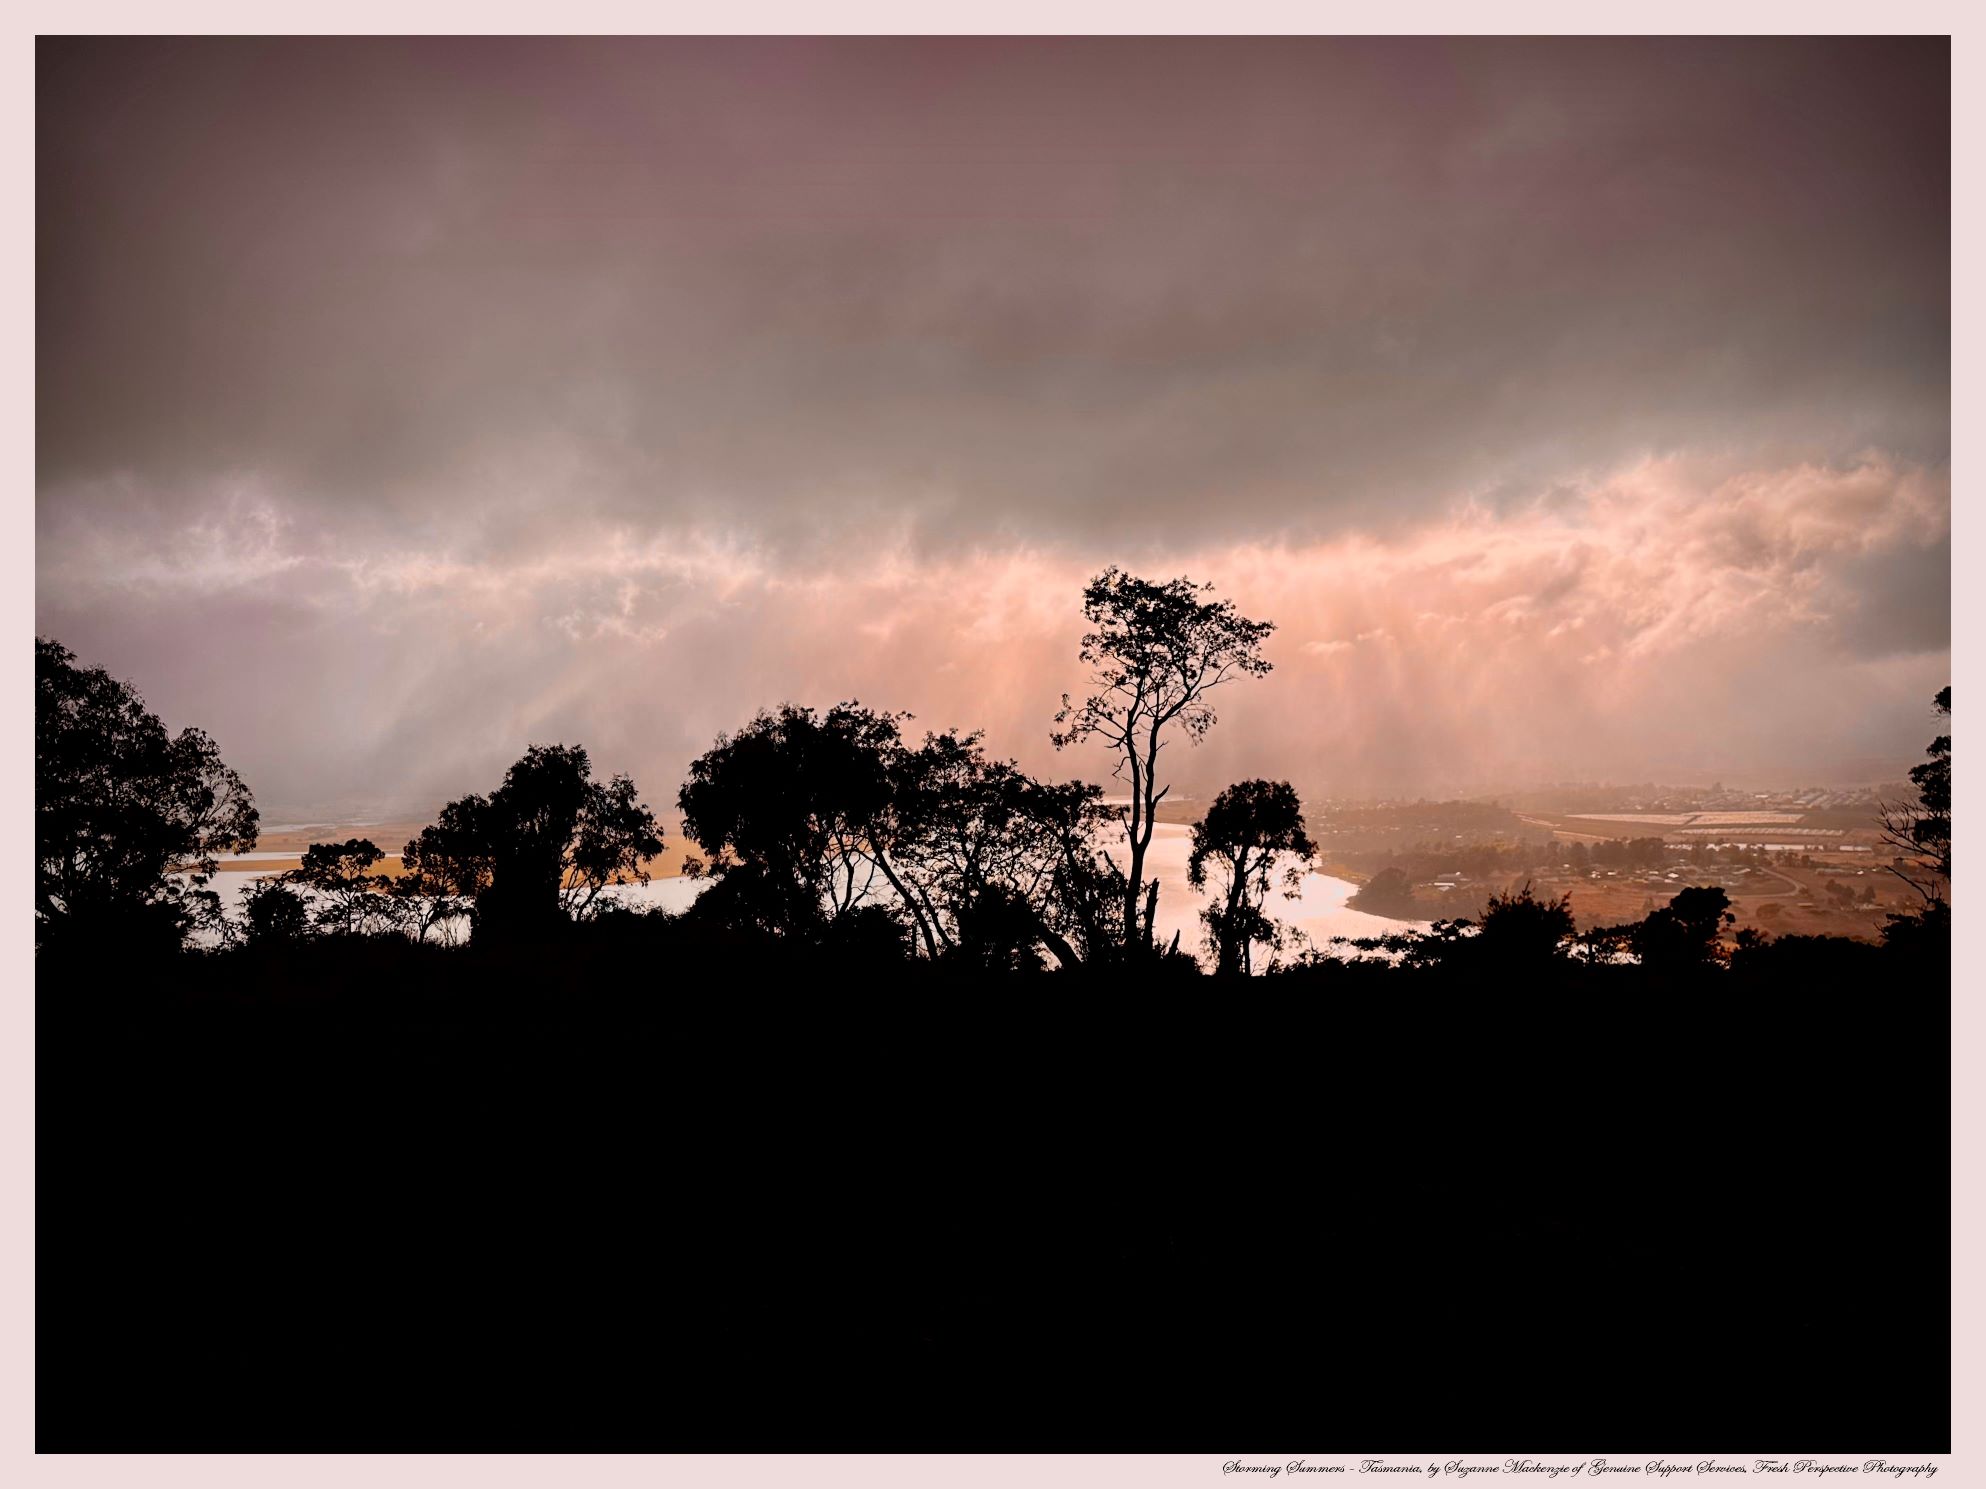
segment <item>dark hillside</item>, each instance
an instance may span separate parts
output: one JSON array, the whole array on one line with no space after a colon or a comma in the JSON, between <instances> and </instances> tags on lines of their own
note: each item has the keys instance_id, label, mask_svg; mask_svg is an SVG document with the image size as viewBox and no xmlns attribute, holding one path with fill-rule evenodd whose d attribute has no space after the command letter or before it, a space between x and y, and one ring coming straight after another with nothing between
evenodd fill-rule
<instances>
[{"instance_id":1,"label":"dark hillside","mask_svg":"<svg viewBox=\"0 0 1986 1489\"><path fill-rule=\"evenodd\" d=\"M664 922L496 957L377 939L322 939L291 968L242 952L150 969L41 967L39 1433L41 1449L1225 1449L1249 1441L1332 1449L1732 1449L1773 1439L1812 1451L1945 1448L1947 1163L1943 996L1903 984L1880 998L1730 971L1662 983L1631 967L1576 969L1529 988L1352 966L1242 983L857 975L852 968L685 944Z\"/></svg>"}]
</instances>

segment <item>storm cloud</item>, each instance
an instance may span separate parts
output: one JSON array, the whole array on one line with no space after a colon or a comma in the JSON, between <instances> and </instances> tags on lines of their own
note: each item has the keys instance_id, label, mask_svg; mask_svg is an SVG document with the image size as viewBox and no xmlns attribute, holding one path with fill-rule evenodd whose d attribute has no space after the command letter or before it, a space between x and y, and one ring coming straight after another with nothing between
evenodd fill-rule
<instances>
[{"instance_id":1,"label":"storm cloud","mask_svg":"<svg viewBox=\"0 0 1986 1489\"><path fill-rule=\"evenodd\" d=\"M1949 52L1944 40L153 40L45 40L38 49L38 623L135 682L170 721L206 724L264 799L304 813L355 801L416 808L485 780L531 740L577 738L666 798L690 755L763 704L854 697L988 730L992 746L1045 768L1093 768L1046 755L1046 722L1074 671L1081 580L1106 562L1206 578L1279 625L1271 680L1236 692L1190 776L1279 773L1320 789L1393 789L1705 771L1789 775L1910 762L1949 661Z\"/></svg>"}]
</instances>

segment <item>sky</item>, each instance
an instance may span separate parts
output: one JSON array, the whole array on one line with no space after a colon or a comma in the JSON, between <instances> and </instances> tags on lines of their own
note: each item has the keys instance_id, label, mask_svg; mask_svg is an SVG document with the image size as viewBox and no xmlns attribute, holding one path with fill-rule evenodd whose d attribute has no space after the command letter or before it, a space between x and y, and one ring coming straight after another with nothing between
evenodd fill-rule
<instances>
[{"instance_id":1,"label":"sky","mask_svg":"<svg viewBox=\"0 0 1986 1489\"><path fill-rule=\"evenodd\" d=\"M690 759L765 706L859 699L933 727L983 728L990 750L1040 772L1103 778L1105 762L1049 747L1061 693L1081 690L1082 584L1105 565L1208 582L1274 631L1269 676L1224 688L1208 742L1167 756L1181 793L1266 775L1331 795L1464 794L1553 781L1817 783L1896 781L1936 731L1928 699L1950 679L1949 43L1934 39L156 39L42 40L37 51L37 628L133 684L172 727L206 727L274 819L410 811L492 784L529 743L573 742L668 804Z\"/></svg>"}]
</instances>

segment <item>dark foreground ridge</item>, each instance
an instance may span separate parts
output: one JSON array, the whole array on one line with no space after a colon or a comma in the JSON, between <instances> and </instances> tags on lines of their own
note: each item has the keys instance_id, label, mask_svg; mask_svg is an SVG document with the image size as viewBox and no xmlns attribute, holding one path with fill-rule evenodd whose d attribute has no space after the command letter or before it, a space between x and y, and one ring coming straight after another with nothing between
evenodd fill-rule
<instances>
[{"instance_id":1,"label":"dark foreground ridge","mask_svg":"<svg viewBox=\"0 0 1986 1489\"><path fill-rule=\"evenodd\" d=\"M1894 958L1841 971L1763 962L1686 974L1563 962L1517 986L1480 967L1327 966L1253 980L985 976L699 939L683 921L610 916L549 945L446 949L363 935L140 965L43 955L40 980L38 1411L40 1450L1079 1450L1231 1452L1244 1443L1333 1450L1947 1450L1948 1166L1944 988Z\"/></svg>"},{"instance_id":2,"label":"dark foreground ridge","mask_svg":"<svg viewBox=\"0 0 1986 1489\"><path fill-rule=\"evenodd\" d=\"M198 728L172 735L125 684L37 642L38 1446L43 1450L619 1450L1602 1451L1926 1452L1948 1449L1949 734L1937 737L1883 830L1922 909L1888 918L1881 943L1736 931L1723 888L1691 884L1632 924L1576 928L1569 902L1512 885L1471 921L1299 951L1272 910L1317 851L1289 782L1237 781L1195 822L1189 871L1213 976L1156 930L1161 735L1203 736L1215 685L1266 674L1260 623L1184 579L1156 585L1109 569L1084 591L1091 694L1064 702L1055 743L1106 742L1132 795L1119 811L1093 782L1037 780L955 731L906 740L901 716L850 704L764 713L696 759L676 801L709 883L683 916L633 913L613 897L664 850L659 821L624 774L598 778L583 747L531 746L493 789L449 801L388 872L369 839L311 844L296 869L251 883L233 920L212 887L222 854L252 849L260 824L248 787Z\"/></svg>"}]
</instances>

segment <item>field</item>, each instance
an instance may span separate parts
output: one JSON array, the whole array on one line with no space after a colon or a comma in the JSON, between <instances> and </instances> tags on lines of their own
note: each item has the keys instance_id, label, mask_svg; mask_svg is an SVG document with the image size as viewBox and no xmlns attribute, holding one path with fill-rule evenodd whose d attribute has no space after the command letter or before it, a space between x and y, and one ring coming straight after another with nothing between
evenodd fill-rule
<instances>
[{"instance_id":1,"label":"field","mask_svg":"<svg viewBox=\"0 0 1986 1489\"><path fill-rule=\"evenodd\" d=\"M1688 884L1719 884L1731 898L1736 930L1749 926L1774 934L1821 934L1876 939L1887 914L1914 909L1922 903L1910 888L1885 868L1888 858L1872 825L1817 825L1796 812L1663 813L1659 824L1648 816L1627 813L1525 814L1526 825L1550 829L1556 841L1592 843L1610 838L1658 835L1671 842L1767 847L1775 860L1769 867L1697 866L1681 854L1660 870L1601 872L1597 876L1542 873L1532 879L1537 892L1569 893L1580 928L1635 920ZM1874 905L1841 906L1827 892L1829 882L1839 883L1859 899L1866 885L1875 895Z\"/></svg>"},{"instance_id":2,"label":"field","mask_svg":"<svg viewBox=\"0 0 1986 1489\"><path fill-rule=\"evenodd\" d=\"M1412 803L1319 813L1319 871L1365 883L1390 865L1405 873L1413 886L1413 918L1474 918L1490 895L1528 884L1541 896L1568 895L1580 929L1637 921L1687 887L1705 884L1725 889L1735 918L1731 933L1749 926L1773 935L1799 934L1878 939L1887 916L1920 908L1916 892L1890 871L1891 851L1881 841L1870 809L1689 809L1686 800L1655 810L1558 810L1535 802L1516 812L1478 803ZM1571 851L1572 862L1562 862L1552 843ZM1393 914L1410 913L1395 900Z\"/></svg>"}]
</instances>

